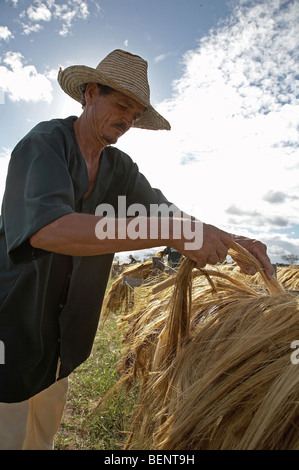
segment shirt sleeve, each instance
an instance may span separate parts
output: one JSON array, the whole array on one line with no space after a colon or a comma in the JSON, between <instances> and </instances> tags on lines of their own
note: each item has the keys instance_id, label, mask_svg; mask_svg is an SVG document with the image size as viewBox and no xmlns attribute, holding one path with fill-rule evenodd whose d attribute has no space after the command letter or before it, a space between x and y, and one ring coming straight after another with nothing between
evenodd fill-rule
<instances>
[{"instance_id":1,"label":"shirt sleeve","mask_svg":"<svg viewBox=\"0 0 299 470\"><path fill-rule=\"evenodd\" d=\"M2 209L2 214L5 230L8 256L14 264L31 261L39 255L47 253L42 250L35 250L30 244L29 238L40 229L62 216L74 211L74 191L71 176L68 170L67 162L63 144L61 145L48 134L33 134L22 141L15 149L12 154L8 171Z\"/></svg>"},{"instance_id":2,"label":"shirt sleeve","mask_svg":"<svg viewBox=\"0 0 299 470\"><path fill-rule=\"evenodd\" d=\"M128 199L128 204L132 204L137 203L141 204L147 208L148 215L155 215L155 208L158 209L164 204L167 207L172 209L172 212L179 210L177 206L168 200L161 190L156 188L153 188L145 176L141 173L139 171L137 164L134 163L133 170L131 174L131 178L129 190L127 195Z\"/></svg>"}]
</instances>

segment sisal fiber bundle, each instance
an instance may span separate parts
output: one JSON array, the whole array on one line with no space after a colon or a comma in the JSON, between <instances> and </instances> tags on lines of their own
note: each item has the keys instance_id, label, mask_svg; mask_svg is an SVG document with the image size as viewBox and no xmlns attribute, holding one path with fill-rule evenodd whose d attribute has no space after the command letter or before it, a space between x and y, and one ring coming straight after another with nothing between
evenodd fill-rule
<instances>
[{"instance_id":1,"label":"sisal fiber bundle","mask_svg":"<svg viewBox=\"0 0 299 470\"><path fill-rule=\"evenodd\" d=\"M136 414L135 431L136 445L140 448L148 447L159 450L204 450L299 449L299 379L296 366L290 362L292 340L298 336L298 300L291 294L282 294L274 297L266 296L223 302L218 307L216 303L211 314L194 329L192 337L168 363L152 370L148 378L147 387L143 389L139 404L142 409L141 415Z\"/></svg>"},{"instance_id":2,"label":"sisal fiber bundle","mask_svg":"<svg viewBox=\"0 0 299 470\"><path fill-rule=\"evenodd\" d=\"M285 292L275 278L269 279L255 260L235 244L231 249L232 256L254 264L260 274L261 282L260 286L245 284L225 273L211 270L195 271L193 262L183 260L174 286L147 295L147 305L136 305L130 316L129 325L125 339L126 351L119 364L119 371L126 383L139 379L140 391L127 448L165 450L242 450L299 449L299 371L291 361L291 343L299 337L299 306L297 294Z\"/></svg>"},{"instance_id":3,"label":"sisal fiber bundle","mask_svg":"<svg viewBox=\"0 0 299 470\"><path fill-rule=\"evenodd\" d=\"M290 267L285 267L278 269L277 276L277 277L279 281L284 287L288 289L299 290L299 266L288 266Z\"/></svg>"},{"instance_id":4,"label":"sisal fiber bundle","mask_svg":"<svg viewBox=\"0 0 299 470\"><path fill-rule=\"evenodd\" d=\"M104 321L111 312L116 312L121 309L128 310L133 300L133 291L126 281L126 277L129 277L142 280L142 282L149 280L152 275L152 261L150 260L141 263L137 263L127 267L112 283L105 297L102 312L102 321Z\"/></svg>"}]
</instances>

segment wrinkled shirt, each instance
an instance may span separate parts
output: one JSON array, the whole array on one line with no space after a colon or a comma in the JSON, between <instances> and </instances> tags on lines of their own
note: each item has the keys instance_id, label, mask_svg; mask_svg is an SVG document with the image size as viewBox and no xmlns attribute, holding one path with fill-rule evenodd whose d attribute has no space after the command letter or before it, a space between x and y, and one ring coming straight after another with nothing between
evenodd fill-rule
<instances>
[{"instance_id":1,"label":"wrinkled shirt","mask_svg":"<svg viewBox=\"0 0 299 470\"><path fill-rule=\"evenodd\" d=\"M152 187L129 156L114 147L106 147L101 154L100 165L94 190L84 201L83 197L89 187L87 168L76 139L74 129L75 115L65 119L56 119L38 124L17 145L11 154L0 220L0 338L5 348L5 364L0 364L0 402L18 402L29 398L55 382L58 358L62 361L58 380L67 376L78 366L87 359L91 351L98 324L102 304L114 254L80 257L57 254L33 248L29 241L30 237L44 226L69 213L79 213L94 214L98 205L104 203L111 204L117 212L118 196L126 196L127 204L139 203L149 209L150 204L170 203L160 191Z\"/></svg>"}]
</instances>

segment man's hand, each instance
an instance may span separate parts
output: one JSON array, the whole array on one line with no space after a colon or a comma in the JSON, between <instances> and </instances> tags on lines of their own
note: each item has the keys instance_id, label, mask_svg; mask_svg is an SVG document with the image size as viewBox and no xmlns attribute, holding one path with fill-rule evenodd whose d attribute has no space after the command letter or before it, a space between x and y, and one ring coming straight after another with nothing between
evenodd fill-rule
<instances>
[{"instance_id":1,"label":"man's hand","mask_svg":"<svg viewBox=\"0 0 299 470\"><path fill-rule=\"evenodd\" d=\"M173 247L185 256L196 262L196 266L199 268L203 268L207 264L215 264L227 256L228 251L233 242L233 237L228 233L219 229L212 225L206 224L195 219L193 229L195 231L201 232L202 242L201 246L196 249L185 249L185 245L191 241L184 239L175 240Z\"/></svg>"},{"instance_id":2,"label":"man's hand","mask_svg":"<svg viewBox=\"0 0 299 470\"><path fill-rule=\"evenodd\" d=\"M232 235L235 242L240 244L243 247L257 259L265 269L270 279L274 274L274 269L269 258L267 254L267 249L266 245L261 242L257 240L235 235ZM252 275L256 273L255 268L251 265L243 263L238 263L241 273L248 274Z\"/></svg>"},{"instance_id":3,"label":"man's hand","mask_svg":"<svg viewBox=\"0 0 299 470\"><path fill-rule=\"evenodd\" d=\"M228 233L212 225L206 224L195 219L193 229L202 233L202 245L197 249L189 250L185 248L185 244L191 240L184 240L186 239L175 240L173 246L176 249L185 256L196 262L197 268L202 268L207 264L213 265L226 257L233 242L239 243L243 247L257 259L265 269L265 270L270 279L274 275L274 270L270 260L267 254L267 246L257 240L231 234ZM255 267L246 263L236 261L240 268L241 272L252 275L256 273Z\"/></svg>"}]
</instances>

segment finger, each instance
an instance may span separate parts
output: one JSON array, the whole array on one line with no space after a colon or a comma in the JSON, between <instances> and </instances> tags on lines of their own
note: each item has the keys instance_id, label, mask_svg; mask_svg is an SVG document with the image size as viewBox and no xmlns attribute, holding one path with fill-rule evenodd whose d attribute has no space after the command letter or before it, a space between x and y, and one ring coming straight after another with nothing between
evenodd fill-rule
<instances>
[{"instance_id":1,"label":"finger","mask_svg":"<svg viewBox=\"0 0 299 470\"><path fill-rule=\"evenodd\" d=\"M208 263L208 261L206 257L202 256L201 257L196 259L196 267L199 269L201 269L205 267Z\"/></svg>"},{"instance_id":2,"label":"finger","mask_svg":"<svg viewBox=\"0 0 299 470\"><path fill-rule=\"evenodd\" d=\"M234 241L232 236L228 233L223 231L221 231L221 242L225 247L227 251L232 246L233 242Z\"/></svg>"},{"instance_id":3,"label":"finger","mask_svg":"<svg viewBox=\"0 0 299 470\"><path fill-rule=\"evenodd\" d=\"M260 255L255 257L257 257L257 258L265 269L267 274L270 278L273 277L274 273L274 269L267 255Z\"/></svg>"},{"instance_id":4,"label":"finger","mask_svg":"<svg viewBox=\"0 0 299 470\"><path fill-rule=\"evenodd\" d=\"M222 260L225 259L228 253L228 248L223 244L221 244L221 245L217 247L216 251L218 258L218 260Z\"/></svg>"},{"instance_id":5,"label":"finger","mask_svg":"<svg viewBox=\"0 0 299 470\"><path fill-rule=\"evenodd\" d=\"M217 248L215 253L210 253L207 260L209 264L213 264L212 265L216 264L221 261L225 260L228 252L228 250L222 243L222 246L218 247Z\"/></svg>"},{"instance_id":6,"label":"finger","mask_svg":"<svg viewBox=\"0 0 299 470\"><path fill-rule=\"evenodd\" d=\"M208 256L207 263L213 265L217 263L218 263L219 259L219 257L216 252L215 254L211 254Z\"/></svg>"},{"instance_id":7,"label":"finger","mask_svg":"<svg viewBox=\"0 0 299 470\"><path fill-rule=\"evenodd\" d=\"M265 269L269 277L272 277L274 274L274 269L268 256L266 252L266 246L263 244L259 242L254 245L250 251L258 260Z\"/></svg>"}]
</instances>

